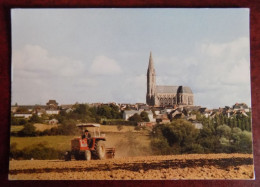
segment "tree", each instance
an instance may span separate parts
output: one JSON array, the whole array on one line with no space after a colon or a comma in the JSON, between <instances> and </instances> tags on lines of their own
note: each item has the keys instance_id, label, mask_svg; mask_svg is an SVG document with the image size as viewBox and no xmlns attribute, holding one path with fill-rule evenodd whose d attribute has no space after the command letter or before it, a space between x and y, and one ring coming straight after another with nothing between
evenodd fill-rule
<instances>
[{"instance_id":1,"label":"tree","mask_svg":"<svg viewBox=\"0 0 260 187\"><path fill-rule=\"evenodd\" d=\"M24 136L35 136L36 132L36 129L34 125L30 123L26 124L25 124L23 129L20 131L19 130L19 135Z\"/></svg>"},{"instance_id":2,"label":"tree","mask_svg":"<svg viewBox=\"0 0 260 187\"><path fill-rule=\"evenodd\" d=\"M150 121L148 115L148 113L144 111L142 111L140 115L140 116L142 119L142 121L147 122L149 122Z\"/></svg>"},{"instance_id":3,"label":"tree","mask_svg":"<svg viewBox=\"0 0 260 187\"><path fill-rule=\"evenodd\" d=\"M239 150L240 152L245 153L252 153L252 133L247 131L244 131L240 133L240 141L238 145L240 149Z\"/></svg>"},{"instance_id":4,"label":"tree","mask_svg":"<svg viewBox=\"0 0 260 187\"><path fill-rule=\"evenodd\" d=\"M34 123L42 123L42 119L36 114L33 114L31 118L30 117L29 122Z\"/></svg>"},{"instance_id":5,"label":"tree","mask_svg":"<svg viewBox=\"0 0 260 187\"><path fill-rule=\"evenodd\" d=\"M79 104L77 105L76 106L76 110L75 108L74 113L85 115L87 114L87 109L85 104Z\"/></svg>"},{"instance_id":6,"label":"tree","mask_svg":"<svg viewBox=\"0 0 260 187\"><path fill-rule=\"evenodd\" d=\"M169 142L170 145L176 143L180 145L182 147L184 147L191 144L195 141L199 134L199 130L195 128L193 124L185 120L177 120L175 121L169 125L169 130L170 130L167 137L166 137ZM174 138L170 138L172 134ZM172 140L173 142L170 141Z\"/></svg>"},{"instance_id":7,"label":"tree","mask_svg":"<svg viewBox=\"0 0 260 187\"><path fill-rule=\"evenodd\" d=\"M77 134L79 133L79 129L76 126L76 121L72 120L64 120L62 124L59 127L58 125L58 130L60 134L65 135L72 135Z\"/></svg>"},{"instance_id":8,"label":"tree","mask_svg":"<svg viewBox=\"0 0 260 187\"><path fill-rule=\"evenodd\" d=\"M229 139L231 132L231 128L229 126L225 125L222 125L218 126L216 130L217 130L217 134L221 137L224 137Z\"/></svg>"},{"instance_id":9,"label":"tree","mask_svg":"<svg viewBox=\"0 0 260 187\"><path fill-rule=\"evenodd\" d=\"M184 120L176 120L169 124L158 126L155 127L153 131L155 134L154 138L157 138L163 142L166 140L168 144L169 147L171 147L171 151L167 153L169 154L170 152L173 153L177 153L196 152L195 149L201 151L199 152L203 152L203 151L200 145L195 144L197 138L199 134L199 130L195 128L193 124L188 121ZM159 144L154 144L156 145L160 145L161 143ZM157 140L157 142L161 142L159 141Z\"/></svg>"},{"instance_id":10,"label":"tree","mask_svg":"<svg viewBox=\"0 0 260 187\"><path fill-rule=\"evenodd\" d=\"M167 141L167 139L163 138L155 138L151 141L150 145L153 153L157 155L166 155L172 153L172 149L169 145ZM177 152L178 152L176 148L175 150Z\"/></svg>"},{"instance_id":11,"label":"tree","mask_svg":"<svg viewBox=\"0 0 260 187\"><path fill-rule=\"evenodd\" d=\"M142 119L140 115L136 113L127 120L137 122L142 122Z\"/></svg>"},{"instance_id":12,"label":"tree","mask_svg":"<svg viewBox=\"0 0 260 187\"><path fill-rule=\"evenodd\" d=\"M26 108L22 107L18 107L16 112L25 113L30 111Z\"/></svg>"}]
</instances>

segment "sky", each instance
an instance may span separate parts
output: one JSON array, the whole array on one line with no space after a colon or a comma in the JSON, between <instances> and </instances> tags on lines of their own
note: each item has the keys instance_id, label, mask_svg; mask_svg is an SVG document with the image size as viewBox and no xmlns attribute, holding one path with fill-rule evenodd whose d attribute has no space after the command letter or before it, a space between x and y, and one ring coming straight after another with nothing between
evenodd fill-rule
<instances>
[{"instance_id":1,"label":"sky","mask_svg":"<svg viewBox=\"0 0 260 187\"><path fill-rule=\"evenodd\" d=\"M211 108L215 108L234 105L237 101L251 106L250 77L249 11L245 8L227 9L187 9L173 8L119 9L115 8L99 9L88 8L84 9L11 9L12 27L12 104L25 105L46 104L50 99L54 99L60 104L107 102L126 103L145 103L146 93L146 76L150 52L152 52L155 68L157 85L178 85L189 86L193 92L195 105Z\"/></svg>"}]
</instances>

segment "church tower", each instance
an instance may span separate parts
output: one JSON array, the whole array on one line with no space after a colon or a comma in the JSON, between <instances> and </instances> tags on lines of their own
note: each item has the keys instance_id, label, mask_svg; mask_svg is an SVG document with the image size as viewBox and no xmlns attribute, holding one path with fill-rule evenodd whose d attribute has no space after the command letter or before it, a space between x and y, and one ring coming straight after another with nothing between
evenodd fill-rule
<instances>
[{"instance_id":1,"label":"church tower","mask_svg":"<svg viewBox=\"0 0 260 187\"><path fill-rule=\"evenodd\" d=\"M149 66L148 64L147 77L147 87L146 102L147 104L152 106L155 105L155 98L156 82L156 78L154 66L153 63L152 54L150 51Z\"/></svg>"}]
</instances>

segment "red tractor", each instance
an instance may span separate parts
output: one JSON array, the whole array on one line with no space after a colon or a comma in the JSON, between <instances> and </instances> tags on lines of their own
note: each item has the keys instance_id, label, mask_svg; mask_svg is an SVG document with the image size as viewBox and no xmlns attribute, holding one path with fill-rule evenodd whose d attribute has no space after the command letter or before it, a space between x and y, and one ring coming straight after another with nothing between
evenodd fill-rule
<instances>
[{"instance_id":1,"label":"red tractor","mask_svg":"<svg viewBox=\"0 0 260 187\"><path fill-rule=\"evenodd\" d=\"M65 161L71 160L72 155L77 160L86 160L97 159L114 158L115 154L115 148L106 148L105 145L104 141L106 141L105 135L104 134L100 135L100 124L86 123L88 124L78 124L77 127L81 128L83 133L82 137L75 138L71 140L71 151L67 151L65 154ZM91 136L90 134L86 128L90 128L93 129Z\"/></svg>"}]
</instances>

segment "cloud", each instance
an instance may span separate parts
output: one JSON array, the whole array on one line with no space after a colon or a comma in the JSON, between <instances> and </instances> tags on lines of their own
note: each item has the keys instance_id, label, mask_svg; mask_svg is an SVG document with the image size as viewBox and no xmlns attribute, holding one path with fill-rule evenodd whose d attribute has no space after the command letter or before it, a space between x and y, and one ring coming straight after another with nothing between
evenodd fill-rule
<instances>
[{"instance_id":1,"label":"cloud","mask_svg":"<svg viewBox=\"0 0 260 187\"><path fill-rule=\"evenodd\" d=\"M35 78L41 76L41 78L45 77L46 78L55 76L70 77L77 76L83 73L84 69L84 65L82 62L71 59L67 57L61 56L59 57L51 56L48 51L40 46L36 45L25 45L22 49L14 51L13 58L13 66L17 77L24 76L24 77Z\"/></svg>"},{"instance_id":2,"label":"cloud","mask_svg":"<svg viewBox=\"0 0 260 187\"><path fill-rule=\"evenodd\" d=\"M250 96L250 72L249 49L249 38L245 37L241 37L231 41L219 43L209 42L200 44L190 53L185 56L171 57L166 58L164 57L157 57L155 63L157 84L170 85L179 85L190 86L194 92L195 104L210 107L217 107L234 104L236 102L245 102L249 104L251 103Z\"/></svg>"},{"instance_id":3,"label":"cloud","mask_svg":"<svg viewBox=\"0 0 260 187\"><path fill-rule=\"evenodd\" d=\"M115 60L107 57L105 56L97 56L94 60L90 68L90 73L98 75L111 75L118 74L122 73L122 69L121 68Z\"/></svg>"},{"instance_id":4,"label":"cloud","mask_svg":"<svg viewBox=\"0 0 260 187\"><path fill-rule=\"evenodd\" d=\"M12 61L13 76L12 83L12 101L21 104L38 104L48 100L57 98L59 100L58 102L62 103L62 99L66 103L72 102L73 103L79 99L75 93L76 89L80 88L81 93L79 94L85 95L85 89L90 86L94 86L98 85L98 82L87 74L87 65L81 61L75 60L65 56L54 56L50 54L47 50L42 47L38 45L27 45L22 48L18 50L13 50Z\"/></svg>"},{"instance_id":5,"label":"cloud","mask_svg":"<svg viewBox=\"0 0 260 187\"><path fill-rule=\"evenodd\" d=\"M197 59L198 63L198 67L191 65L192 69L186 67L186 70L194 70L190 72L191 79L187 79L186 82L191 84L191 86L194 86L198 94L194 96L197 97L198 104L202 103L204 104L209 103L206 105L216 107L218 106L229 105L229 106L237 102L245 102L250 105L251 101L250 94L250 72L249 49L249 38L242 37L235 40L223 43L205 43L200 45L198 52L198 57ZM206 94L201 95L198 93L205 93Z\"/></svg>"}]
</instances>

